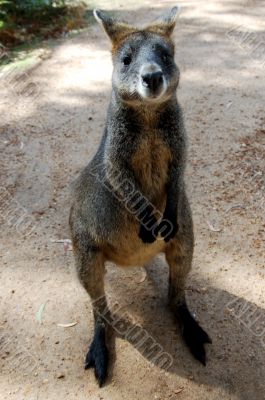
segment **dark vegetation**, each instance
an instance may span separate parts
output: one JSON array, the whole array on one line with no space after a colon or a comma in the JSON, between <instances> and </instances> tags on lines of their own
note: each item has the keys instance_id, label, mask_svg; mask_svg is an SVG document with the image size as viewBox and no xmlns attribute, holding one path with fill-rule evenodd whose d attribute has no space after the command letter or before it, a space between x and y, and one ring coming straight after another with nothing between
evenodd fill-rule
<instances>
[{"instance_id":1,"label":"dark vegetation","mask_svg":"<svg viewBox=\"0 0 265 400\"><path fill-rule=\"evenodd\" d=\"M20 45L30 44L37 40L41 40L51 38L57 38L70 31L83 28L87 25L88 12L86 3L79 1L53 0L0 0L0 53L4 53Z\"/></svg>"}]
</instances>

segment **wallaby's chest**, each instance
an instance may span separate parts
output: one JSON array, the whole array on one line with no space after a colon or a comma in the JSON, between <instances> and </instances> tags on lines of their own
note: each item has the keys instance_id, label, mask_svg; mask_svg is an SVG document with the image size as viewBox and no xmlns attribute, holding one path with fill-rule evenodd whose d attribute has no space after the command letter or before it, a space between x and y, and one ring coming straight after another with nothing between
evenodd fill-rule
<instances>
[{"instance_id":1,"label":"wallaby's chest","mask_svg":"<svg viewBox=\"0 0 265 400\"><path fill-rule=\"evenodd\" d=\"M164 193L168 175L168 170L171 159L171 153L170 149L162 138L152 132L141 137L137 149L132 156L132 167L139 183L144 193L145 193L152 197L162 196Z\"/></svg>"}]
</instances>

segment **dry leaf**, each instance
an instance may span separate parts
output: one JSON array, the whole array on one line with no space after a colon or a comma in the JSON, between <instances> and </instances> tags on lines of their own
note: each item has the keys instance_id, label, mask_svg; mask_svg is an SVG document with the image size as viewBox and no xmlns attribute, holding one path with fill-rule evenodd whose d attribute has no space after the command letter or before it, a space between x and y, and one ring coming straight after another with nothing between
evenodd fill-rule
<instances>
[{"instance_id":1,"label":"dry leaf","mask_svg":"<svg viewBox=\"0 0 265 400\"><path fill-rule=\"evenodd\" d=\"M176 394L178 394L184 390L184 387L177 389L173 392Z\"/></svg>"},{"instance_id":2,"label":"dry leaf","mask_svg":"<svg viewBox=\"0 0 265 400\"><path fill-rule=\"evenodd\" d=\"M139 280L138 283L141 283L145 281L147 277L147 273L145 269L143 267L142 269L142 276Z\"/></svg>"},{"instance_id":3,"label":"dry leaf","mask_svg":"<svg viewBox=\"0 0 265 400\"><path fill-rule=\"evenodd\" d=\"M210 221L207 221L207 223L211 231L216 232L221 232L222 230L222 228L217 227L213 225Z\"/></svg>"},{"instance_id":4,"label":"dry leaf","mask_svg":"<svg viewBox=\"0 0 265 400\"><path fill-rule=\"evenodd\" d=\"M77 326L77 322L71 322L73 323L62 324L58 323L57 326L60 327L66 328L75 326L76 324Z\"/></svg>"}]
</instances>

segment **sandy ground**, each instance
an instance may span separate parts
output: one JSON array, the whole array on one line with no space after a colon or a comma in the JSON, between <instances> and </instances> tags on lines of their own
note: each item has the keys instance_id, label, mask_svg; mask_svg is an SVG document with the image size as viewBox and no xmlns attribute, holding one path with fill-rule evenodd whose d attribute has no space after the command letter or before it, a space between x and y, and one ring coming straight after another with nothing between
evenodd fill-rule
<instances>
[{"instance_id":1,"label":"sandy ground","mask_svg":"<svg viewBox=\"0 0 265 400\"><path fill-rule=\"evenodd\" d=\"M69 238L68 225L68 196L70 184L95 152L102 133L110 89L111 64L107 40L97 25L73 38L64 39L41 59L39 64L19 81L4 75L1 79L0 113L1 180L0 197L1 212L0 329L0 400L119 399L260 400L265 398L265 353L264 182L264 102L265 40L264 1L179 1L183 9L174 35L176 42L176 60L181 70L179 98L184 110L189 138L189 163L186 176L194 217L196 240L194 266L187 286L187 295L190 308L213 339L213 344L207 348L208 360L206 369L193 359L184 345L166 303L167 268L164 260L158 257L148 269L147 277L142 269L121 270L113 266L108 267L106 289L113 308L120 317L127 310L127 326L139 325L170 356L171 365L161 366L138 345L126 339L126 335L117 335L112 357L111 380L99 391L92 372L83 370L84 357L93 332L93 324L90 301L75 276L72 252L67 245L56 241ZM156 17L175 2L161 1L154 7L151 1L112 3L113 9L130 22L142 23ZM101 1L100 7L112 8ZM73 324L64 327L57 324Z\"/></svg>"}]
</instances>

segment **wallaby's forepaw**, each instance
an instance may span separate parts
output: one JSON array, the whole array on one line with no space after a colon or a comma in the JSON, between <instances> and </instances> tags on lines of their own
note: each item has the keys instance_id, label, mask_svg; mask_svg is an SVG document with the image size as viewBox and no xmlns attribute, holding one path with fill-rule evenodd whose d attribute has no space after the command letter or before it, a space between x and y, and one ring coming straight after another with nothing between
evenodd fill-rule
<instances>
[{"instance_id":1,"label":"wallaby's forepaw","mask_svg":"<svg viewBox=\"0 0 265 400\"><path fill-rule=\"evenodd\" d=\"M152 206L149 206L141 212L139 216L140 221L140 225L139 236L144 243L153 243L156 239L158 234L157 227L157 220L154 214L153 215L154 210Z\"/></svg>"},{"instance_id":2,"label":"wallaby's forepaw","mask_svg":"<svg viewBox=\"0 0 265 400\"><path fill-rule=\"evenodd\" d=\"M140 226L139 236L141 240L145 243L153 243L155 241L157 236L156 235L154 231L155 230L149 230L143 225Z\"/></svg>"},{"instance_id":3,"label":"wallaby's forepaw","mask_svg":"<svg viewBox=\"0 0 265 400\"><path fill-rule=\"evenodd\" d=\"M197 322L192 316L187 308L183 308L185 309L180 310L179 317L180 315L180 320L182 327L182 332L184 340L189 348L193 356L205 366L206 364L206 354L204 345L207 343L213 343L208 335L200 326Z\"/></svg>"},{"instance_id":4,"label":"wallaby's forepaw","mask_svg":"<svg viewBox=\"0 0 265 400\"><path fill-rule=\"evenodd\" d=\"M105 383L107 377L108 361L109 357L108 356L108 350L105 343L105 327L97 327L94 337L86 357L85 364L85 369L94 368L94 373L100 387Z\"/></svg>"},{"instance_id":5,"label":"wallaby's forepaw","mask_svg":"<svg viewBox=\"0 0 265 400\"><path fill-rule=\"evenodd\" d=\"M177 223L176 222L172 222L164 217L162 221L160 223L158 229L159 232L160 230L161 235L164 239L165 242L167 242L171 239L174 238L179 229L179 227Z\"/></svg>"}]
</instances>

